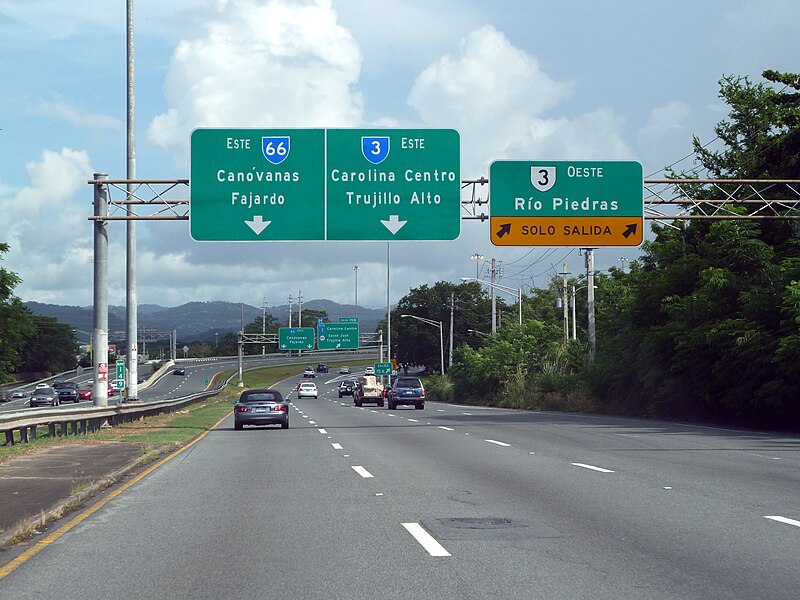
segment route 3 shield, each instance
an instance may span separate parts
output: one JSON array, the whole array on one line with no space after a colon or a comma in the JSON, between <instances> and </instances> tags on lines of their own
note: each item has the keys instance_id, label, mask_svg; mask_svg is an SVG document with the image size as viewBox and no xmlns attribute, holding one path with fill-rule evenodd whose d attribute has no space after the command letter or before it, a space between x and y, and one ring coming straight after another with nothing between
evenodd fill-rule
<instances>
[{"instance_id":1,"label":"route 3 shield","mask_svg":"<svg viewBox=\"0 0 800 600\"><path fill-rule=\"evenodd\" d=\"M390 138L387 136L371 137L362 137L362 153L367 160L373 164L379 164L388 157L390 146Z\"/></svg>"},{"instance_id":2,"label":"route 3 shield","mask_svg":"<svg viewBox=\"0 0 800 600\"><path fill-rule=\"evenodd\" d=\"M546 192L554 186L556 182L556 166L531 166L531 174L530 176L533 187L540 192Z\"/></svg>"},{"instance_id":3,"label":"route 3 shield","mask_svg":"<svg viewBox=\"0 0 800 600\"><path fill-rule=\"evenodd\" d=\"M288 157L290 150L290 136L280 136L278 137L262 137L262 153L267 160L272 164L277 165L284 161Z\"/></svg>"}]
</instances>

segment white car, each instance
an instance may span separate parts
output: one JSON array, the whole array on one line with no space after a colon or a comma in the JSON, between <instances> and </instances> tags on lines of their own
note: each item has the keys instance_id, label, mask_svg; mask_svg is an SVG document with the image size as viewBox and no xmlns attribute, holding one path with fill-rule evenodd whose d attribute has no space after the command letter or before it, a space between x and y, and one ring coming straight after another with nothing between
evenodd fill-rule
<instances>
[{"instance_id":1,"label":"white car","mask_svg":"<svg viewBox=\"0 0 800 600\"><path fill-rule=\"evenodd\" d=\"M311 398L318 398L318 390L316 385L312 382L302 382L299 386L297 392L297 397L300 398L308 397Z\"/></svg>"}]
</instances>

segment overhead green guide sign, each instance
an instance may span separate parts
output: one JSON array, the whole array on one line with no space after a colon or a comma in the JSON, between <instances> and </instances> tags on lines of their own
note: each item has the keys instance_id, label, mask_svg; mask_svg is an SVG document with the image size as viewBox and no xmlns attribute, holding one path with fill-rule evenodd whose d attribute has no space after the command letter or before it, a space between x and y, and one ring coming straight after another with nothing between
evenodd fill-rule
<instances>
[{"instance_id":1,"label":"overhead green guide sign","mask_svg":"<svg viewBox=\"0 0 800 600\"><path fill-rule=\"evenodd\" d=\"M359 325L348 323L324 323L319 325L317 339L318 349L322 350L341 349L359 349Z\"/></svg>"},{"instance_id":2,"label":"overhead green guide sign","mask_svg":"<svg viewBox=\"0 0 800 600\"><path fill-rule=\"evenodd\" d=\"M454 240L460 235L460 136L453 129L195 129L191 137L190 226L192 238L198 241L278 241L329 240L333 241Z\"/></svg>"},{"instance_id":3,"label":"overhead green guide sign","mask_svg":"<svg viewBox=\"0 0 800 600\"><path fill-rule=\"evenodd\" d=\"M311 327L302 327L294 328L285 327L279 328L278 343L279 350L310 350L314 348L315 336L315 330Z\"/></svg>"},{"instance_id":4,"label":"overhead green guide sign","mask_svg":"<svg viewBox=\"0 0 800 600\"><path fill-rule=\"evenodd\" d=\"M192 238L198 241L320 240L324 238L324 131L319 129L195 129L191 135L190 224Z\"/></svg>"}]
</instances>

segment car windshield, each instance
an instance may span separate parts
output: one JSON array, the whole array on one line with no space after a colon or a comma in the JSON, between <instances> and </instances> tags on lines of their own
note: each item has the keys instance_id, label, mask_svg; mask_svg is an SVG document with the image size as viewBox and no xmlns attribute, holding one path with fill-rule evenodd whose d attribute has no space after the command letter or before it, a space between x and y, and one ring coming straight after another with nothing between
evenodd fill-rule
<instances>
[{"instance_id":1,"label":"car windshield","mask_svg":"<svg viewBox=\"0 0 800 600\"><path fill-rule=\"evenodd\" d=\"M241 398L240 402L244 403L265 402L282 402L282 397L274 392L258 392L256 393L250 393Z\"/></svg>"},{"instance_id":2,"label":"car windshield","mask_svg":"<svg viewBox=\"0 0 800 600\"><path fill-rule=\"evenodd\" d=\"M423 386L421 382L418 378L400 378L395 382L394 387L417 388L422 388Z\"/></svg>"}]
</instances>

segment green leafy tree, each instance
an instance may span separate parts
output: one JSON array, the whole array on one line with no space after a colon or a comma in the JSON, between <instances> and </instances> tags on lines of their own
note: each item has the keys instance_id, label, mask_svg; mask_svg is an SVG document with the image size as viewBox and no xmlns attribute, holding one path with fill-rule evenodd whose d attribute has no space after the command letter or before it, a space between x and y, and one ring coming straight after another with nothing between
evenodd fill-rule
<instances>
[{"instance_id":1,"label":"green leafy tree","mask_svg":"<svg viewBox=\"0 0 800 600\"><path fill-rule=\"evenodd\" d=\"M13 295L14 288L22 281L16 274L0 267L0 382L12 381L11 375L18 371L26 341L35 331L32 315L17 297ZM9 244L0 242L0 260L9 250Z\"/></svg>"}]
</instances>

